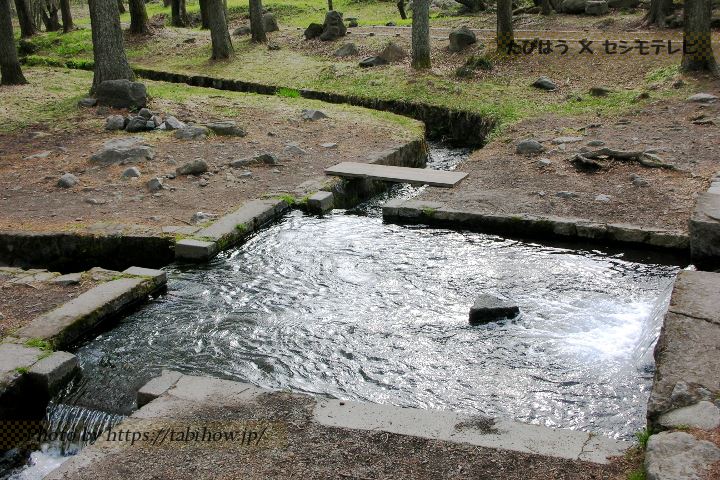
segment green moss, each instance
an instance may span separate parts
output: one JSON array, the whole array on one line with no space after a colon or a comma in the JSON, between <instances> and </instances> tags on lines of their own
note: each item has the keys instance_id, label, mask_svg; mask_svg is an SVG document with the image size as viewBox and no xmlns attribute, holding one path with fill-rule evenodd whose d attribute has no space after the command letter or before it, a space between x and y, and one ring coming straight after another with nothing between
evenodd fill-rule
<instances>
[{"instance_id":1,"label":"green moss","mask_svg":"<svg viewBox=\"0 0 720 480\"><path fill-rule=\"evenodd\" d=\"M277 96L288 98L299 98L301 95L299 90L284 87L280 87L276 93Z\"/></svg>"},{"instance_id":2,"label":"green moss","mask_svg":"<svg viewBox=\"0 0 720 480\"><path fill-rule=\"evenodd\" d=\"M236 229L239 233L244 234L249 231L249 228L247 224L243 223L242 223L235 226Z\"/></svg>"},{"instance_id":3,"label":"green moss","mask_svg":"<svg viewBox=\"0 0 720 480\"><path fill-rule=\"evenodd\" d=\"M630 472L627 477L627 480L646 480L646 473L643 467L640 467Z\"/></svg>"},{"instance_id":4,"label":"green moss","mask_svg":"<svg viewBox=\"0 0 720 480\"><path fill-rule=\"evenodd\" d=\"M18 367L14 370L18 373L22 375L27 374L29 371L30 370L26 367Z\"/></svg>"},{"instance_id":5,"label":"green moss","mask_svg":"<svg viewBox=\"0 0 720 480\"><path fill-rule=\"evenodd\" d=\"M427 216L433 216L437 209L432 207L423 207L421 210L424 215Z\"/></svg>"},{"instance_id":6,"label":"green moss","mask_svg":"<svg viewBox=\"0 0 720 480\"><path fill-rule=\"evenodd\" d=\"M646 428L643 428L643 429L635 433L636 438L641 448L644 450L647 448L647 444L649 439L652 434L652 432Z\"/></svg>"},{"instance_id":7,"label":"green moss","mask_svg":"<svg viewBox=\"0 0 720 480\"><path fill-rule=\"evenodd\" d=\"M51 344L45 340L38 338L31 338L26 341L25 344L27 346L40 349L46 352L52 351L53 349Z\"/></svg>"}]
</instances>

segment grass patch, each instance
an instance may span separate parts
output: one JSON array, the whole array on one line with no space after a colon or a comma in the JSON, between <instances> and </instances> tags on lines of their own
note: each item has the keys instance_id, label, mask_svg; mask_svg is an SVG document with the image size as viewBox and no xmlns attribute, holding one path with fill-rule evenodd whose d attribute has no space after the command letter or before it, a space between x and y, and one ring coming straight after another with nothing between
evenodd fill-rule
<instances>
[{"instance_id":1,"label":"grass patch","mask_svg":"<svg viewBox=\"0 0 720 480\"><path fill-rule=\"evenodd\" d=\"M635 433L636 438L639 444L643 451L646 450L649 439L652 434L647 428L643 428L643 429Z\"/></svg>"},{"instance_id":2,"label":"grass patch","mask_svg":"<svg viewBox=\"0 0 720 480\"><path fill-rule=\"evenodd\" d=\"M52 345L48 342L42 339L36 338L31 338L25 342L25 345L31 347L40 349L46 352L53 350Z\"/></svg>"},{"instance_id":3,"label":"grass patch","mask_svg":"<svg viewBox=\"0 0 720 480\"><path fill-rule=\"evenodd\" d=\"M22 375L27 374L29 371L30 370L26 367L18 367L14 370L18 373Z\"/></svg>"},{"instance_id":4,"label":"grass patch","mask_svg":"<svg viewBox=\"0 0 720 480\"><path fill-rule=\"evenodd\" d=\"M640 468L634 470L628 474L627 479L628 480L646 480L646 473L644 469L645 468L640 467Z\"/></svg>"},{"instance_id":5,"label":"grass patch","mask_svg":"<svg viewBox=\"0 0 720 480\"><path fill-rule=\"evenodd\" d=\"M282 87L277 90L277 91L276 95L281 97L288 98L300 98L301 96L300 91L296 89Z\"/></svg>"}]
</instances>

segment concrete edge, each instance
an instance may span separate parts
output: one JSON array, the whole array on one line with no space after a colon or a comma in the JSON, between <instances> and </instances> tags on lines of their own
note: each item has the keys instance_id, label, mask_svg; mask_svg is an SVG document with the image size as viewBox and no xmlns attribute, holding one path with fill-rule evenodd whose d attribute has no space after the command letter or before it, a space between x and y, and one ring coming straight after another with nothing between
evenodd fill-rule
<instances>
[{"instance_id":1,"label":"concrete edge","mask_svg":"<svg viewBox=\"0 0 720 480\"><path fill-rule=\"evenodd\" d=\"M557 217L543 217L525 214L514 215L498 214L488 214L480 212L451 209L439 202L396 199L383 205L383 219L389 223L418 224L424 223L459 229L469 229L502 235L570 240L584 240L641 245L647 245L657 248L687 251L689 247L689 237L683 233L659 229L645 228L631 225L595 223L580 219Z\"/></svg>"},{"instance_id":2,"label":"concrete edge","mask_svg":"<svg viewBox=\"0 0 720 480\"><path fill-rule=\"evenodd\" d=\"M711 184L707 191L698 195L689 223L690 247L692 261L699 269L708 270L717 270L720 266L720 171L711 180Z\"/></svg>"}]
</instances>

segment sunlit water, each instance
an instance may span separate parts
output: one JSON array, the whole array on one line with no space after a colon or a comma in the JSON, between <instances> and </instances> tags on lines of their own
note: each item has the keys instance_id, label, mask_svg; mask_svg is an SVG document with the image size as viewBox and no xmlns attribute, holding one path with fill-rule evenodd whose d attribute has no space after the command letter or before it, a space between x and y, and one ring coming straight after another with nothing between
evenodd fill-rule
<instances>
[{"instance_id":1,"label":"sunlit water","mask_svg":"<svg viewBox=\"0 0 720 480\"><path fill-rule=\"evenodd\" d=\"M385 195L358 210L317 217L294 212L237 248L202 266L170 266L167 292L78 350L85 377L62 402L126 414L134 408L135 391L164 368L216 376L276 389L287 388L308 393L412 407L443 409L502 417L551 426L586 430L628 440L643 425L652 372L652 347L659 330L677 266L630 262L621 256L551 247L476 233L383 224L378 207ZM517 319L470 327L467 312L479 293L491 293L514 301L523 311ZM451 168L465 153L434 147L434 168ZM414 195L418 189L396 188L392 195Z\"/></svg>"}]
</instances>

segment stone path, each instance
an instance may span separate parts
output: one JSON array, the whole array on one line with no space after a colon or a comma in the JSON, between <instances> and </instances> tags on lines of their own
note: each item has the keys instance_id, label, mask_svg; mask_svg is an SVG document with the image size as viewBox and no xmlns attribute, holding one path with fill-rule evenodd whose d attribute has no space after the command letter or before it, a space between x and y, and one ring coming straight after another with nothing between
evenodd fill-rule
<instances>
[{"instance_id":1,"label":"stone path","mask_svg":"<svg viewBox=\"0 0 720 480\"><path fill-rule=\"evenodd\" d=\"M408 183L414 185L426 185L445 188L453 188L468 175L462 172L412 168L351 162L343 162L334 166L324 169L327 175L349 178L363 178L400 183Z\"/></svg>"}]
</instances>

